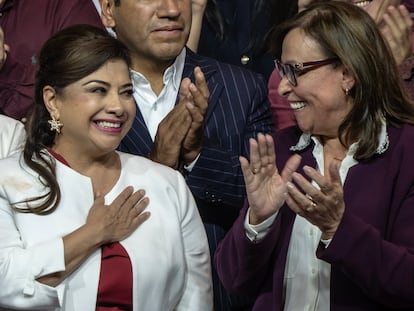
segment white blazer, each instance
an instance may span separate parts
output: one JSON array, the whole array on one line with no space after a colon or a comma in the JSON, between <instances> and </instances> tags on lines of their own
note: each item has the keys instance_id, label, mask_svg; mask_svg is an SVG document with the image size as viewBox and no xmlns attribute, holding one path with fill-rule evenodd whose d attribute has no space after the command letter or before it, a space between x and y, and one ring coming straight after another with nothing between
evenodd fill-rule
<instances>
[{"instance_id":1,"label":"white blazer","mask_svg":"<svg viewBox=\"0 0 414 311\"><path fill-rule=\"evenodd\" d=\"M0 115L0 159L11 155L21 150L23 147L24 142L26 137L26 133L23 125L21 122L11 118L4 115Z\"/></svg>"},{"instance_id":2,"label":"white blazer","mask_svg":"<svg viewBox=\"0 0 414 311\"><path fill-rule=\"evenodd\" d=\"M0 308L8 309L35 310L95 311L101 256L100 250L94 252L78 269L55 288L47 286L36 281L39 277L65 269L62 237L84 224L94 198L91 180L57 161L56 170L62 196L58 209L51 214L43 216L15 212L9 204L46 192L36 176L17 155L0 161L0 235ZM213 310L210 258L206 234L193 198L183 178L179 172L141 157L118 152L122 165L121 175L115 186L104 198L107 205L127 186L131 185L136 189L144 189L150 200L147 210L151 212L150 218L139 227L132 235L120 242L128 253L131 261L133 274L133 311L198 310Z\"/></svg>"}]
</instances>

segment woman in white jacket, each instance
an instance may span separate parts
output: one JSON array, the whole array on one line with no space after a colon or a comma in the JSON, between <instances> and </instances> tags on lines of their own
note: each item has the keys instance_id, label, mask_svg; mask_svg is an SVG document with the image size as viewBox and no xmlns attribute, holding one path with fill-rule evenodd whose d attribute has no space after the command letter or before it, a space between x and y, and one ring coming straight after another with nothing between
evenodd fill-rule
<instances>
[{"instance_id":1,"label":"woman in white jacket","mask_svg":"<svg viewBox=\"0 0 414 311\"><path fill-rule=\"evenodd\" d=\"M105 32L92 26L79 25L63 30L48 40L41 51L36 81L35 108L28 125L28 138L22 153L0 161L0 309L39 310L152 310L212 310L212 301L209 250L203 225L191 194L179 172L137 156L117 152L116 148L131 126L135 115L135 107L128 67L129 57L124 46Z\"/></svg>"}]
</instances>

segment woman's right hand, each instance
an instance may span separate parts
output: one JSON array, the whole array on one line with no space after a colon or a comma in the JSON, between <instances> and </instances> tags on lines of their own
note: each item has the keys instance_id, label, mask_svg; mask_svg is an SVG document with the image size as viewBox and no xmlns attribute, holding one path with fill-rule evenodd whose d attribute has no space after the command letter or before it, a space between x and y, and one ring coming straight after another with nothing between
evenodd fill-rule
<instances>
[{"instance_id":1,"label":"woman's right hand","mask_svg":"<svg viewBox=\"0 0 414 311\"><path fill-rule=\"evenodd\" d=\"M384 21L379 27L385 39L388 43L390 47L394 57L398 65L402 64L404 61L412 55L412 20L407 9L404 5L402 5L395 7L390 5L385 13L384 12L383 19Z\"/></svg>"},{"instance_id":2,"label":"woman's right hand","mask_svg":"<svg viewBox=\"0 0 414 311\"><path fill-rule=\"evenodd\" d=\"M121 241L127 237L145 221L149 218L150 213L143 210L148 206L149 200L145 195L145 190L139 190L134 192L130 185L120 193L110 205L104 205L104 196L97 194L94 202L90 210L85 224L74 231L63 237L65 262L65 270L45 275L36 280L51 287L58 286L68 275L78 268L81 263L94 251L103 245L108 243Z\"/></svg>"},{"instance_id":3,"label":"woman's right hand","mask_svg":"<svg viewBox=\"0 0 414 311\"><path fill-rule=\"evenodd\" d=\"M293 172L295 172L301 161L300 155L294 155L287 161L280 175L275 162L276 158L273 139L270 135L258 134L257 140L250 138L250 163L245 157L240 157L240 161L246 186L247 196L250 208L249 223L254 225L262 222L276 212L284 204L287 194L287 182L291 181Z\"/></svg>"},{"instance_id":4,"label":"woman's right hand","mask_svg":"<svg viewBox=\"0 0 414 311\"><path fill-rule=\"evenodd\" d=\"M86 223L90 228L94 228L97 234L98 243L101 245L112 242L120 241L126 238L144 222L149 218L151 212L144 212L145 208L148 206L149 198L145 196L145 191L141 189L135 192L131 186L129 186L120 193L110 205L104 205L104 196L97 194L93 205L89 212Z\"/></svg>"}]
</instances>

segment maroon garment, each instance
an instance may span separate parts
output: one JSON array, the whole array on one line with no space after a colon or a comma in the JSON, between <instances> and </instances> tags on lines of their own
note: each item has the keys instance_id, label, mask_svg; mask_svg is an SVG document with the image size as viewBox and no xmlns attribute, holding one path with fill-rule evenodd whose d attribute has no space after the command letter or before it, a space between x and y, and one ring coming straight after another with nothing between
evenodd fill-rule
<instances>
[{"instance_id":1,"label":"maroon garment","mask_svg":"<svg viewBox=\"0 0 414 311\"><path fill-rule=\"evenodd\" d=\"M272 119L275 126L275 130L278 130L292 126L296 124L294 113L289 103L285 97L281 96L278 92L278 87L281 80L277 70L275 68L269 79L268 84L268 98L270 103L272 115Z\"/></svg>"},{"instance_id":2,"label":"maroon garment","mask_svg":"<svg viewBox=\"0 0 414 311\"><path fill-rule=\"evenodd\" d=\"M414 11L414 0L401 0L401 4L405 5L410 13L413 13Z\"/></svg>"},{"instance_id":3,"label":"maroon garment","mask_svg":"<svg viewBox=\"0 0 414 311\"><path fill-rule=\"evenodd\" d=\"M115 242L102 246L101 267L99 282L98 286L97 303L96 311L132 311L132 289L133 285L132 274L132 268L128 254L121 244L119 242ZM56 160L70 167L67 161L59 154L50 148L48 150Z\"/></svg>"},{"instance_id":4,"label":"maroon garment","mask_svg":"<svg viewBox=\"0 0 414 311\"><path fill-rule=\"evenodd\" d=\"M6 0L0 11L0 25L4 32L4 42L10 46L10 52L4 65L0 72L0 108L6 115L18 119L25 117L33 105L34 89L34 79L38 54L44 42L53 34L62 29L75 24L91 24L103 28L99 15L91 0L43 0L39 1L31 0Z\"/></svg>"},{"instance_id":5,"label":"maroon garment","mask_svg":"<svg viewBox=\"0 0 414 311\"><path fill-rule=\"evenodd\" d=\"M413 160L414 156L414 125L401 125L401 127L388 127L389 145L385 152L350 168L343 189L345 205L345 211L340 224L329 246L325 248L320 244L316 252L318 258L331 264L330 307L325 310L342 311L377 311L414 310L414 186ZM259 242L251 242L246 236L244 228L244 219L248 205L247 204L215 252L215 265L223 284L229 292L257 297L252 311L283 311L283 281L289 242L296 214L285 204L280 208L279 213L267 236ZM293 152L288 148L297 143L300 133L297 128L291 127L278 132L275 139L276 161L280 171ZM314 145L312 141L309 146L298 152L303 158L298 172L304 175L303 168L304 164L316 168L316 162L312 154Z\"/></svg>"},{"instance_id":6,"label":"maroon garment","mask_svg":"<svg viewBox=\"0 0 414 311\"><path fill-rule=\"evenodd\" d=\"M102 257L100 277L98 287L97 306L96 311L132 311L132 288L133 284L132 275L132 267L127 252L119 242L115 242L102 247Z\"/></svg>"}]
</instances>

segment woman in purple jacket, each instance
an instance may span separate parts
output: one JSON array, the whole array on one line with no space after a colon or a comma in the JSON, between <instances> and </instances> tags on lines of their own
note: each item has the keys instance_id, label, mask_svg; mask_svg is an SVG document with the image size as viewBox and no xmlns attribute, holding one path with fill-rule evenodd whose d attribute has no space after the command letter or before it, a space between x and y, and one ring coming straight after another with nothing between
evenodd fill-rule
<instances>
[{"instance_id":1,"label":"woman in purple jacket","mask_svg":"<svg viewBox=\"0 0 414 311\"><path fill-rule=\"evenodd\" d=\"M414 168L412 163L414 156L414 113L408 96L402 86L396 63L375 23L365 11L349 3L333 1L313 5L282 26L279 35L283 41L281 57L276 66L282 78L278 91L286 97L294 111L298 126L281 130L275 137L260 135L250 142L250 161L241 157L248 198L246 206L216 252L215 261L219 275L228 291L257 297L253 310L414 310Z\"/></svg>"}]
</instances>

